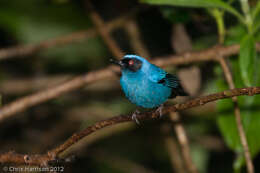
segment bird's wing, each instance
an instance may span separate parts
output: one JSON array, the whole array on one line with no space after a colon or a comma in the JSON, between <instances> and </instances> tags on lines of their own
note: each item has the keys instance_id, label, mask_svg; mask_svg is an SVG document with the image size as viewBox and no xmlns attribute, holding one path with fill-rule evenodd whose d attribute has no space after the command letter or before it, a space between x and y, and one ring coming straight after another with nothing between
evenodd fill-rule
<instances>
[{"instance_id":1,"label":"bird's wing","mask_svg":"<svg viewBox=\"0 0 260 173\"><path fill-rule=\"evenodd\" d=\"M154 65L153 64L151 72L149 74L149 79L153 82L157 83L162 84L171 88L177 88L179 84L179 79L175 76L170 74L165 71Z\"/></svg>"}]
</instances>

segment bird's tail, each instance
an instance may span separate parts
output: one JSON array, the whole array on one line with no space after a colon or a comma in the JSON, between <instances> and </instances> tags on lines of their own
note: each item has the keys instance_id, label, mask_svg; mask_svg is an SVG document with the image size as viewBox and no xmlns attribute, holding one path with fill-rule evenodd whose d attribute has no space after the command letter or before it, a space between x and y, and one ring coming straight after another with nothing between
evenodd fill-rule
<instances>
[{"instance_id":1,"label":"bird's tail","mask_svg":"<svg viewBox=\"0 0 260 173\"><path fill-rule=\"evenodd\" d=\"M177 93L175 93L179 96L189 96L189 94L185 91L181 85L180 84L176 90Z\"/></svg>"},{"instance_id":2,"label":"bird's tail","mask_svg":"<svg viewBox=\"0 0 260 173\"><path fill-rule=\"evenodd\" d=\"M181 85L177 85L179 86L177 88L173 88L172 91L172 92L169 98L175 98L177 96L189 96L189 94L185 91Z\"/></svg>"}]
</instances>

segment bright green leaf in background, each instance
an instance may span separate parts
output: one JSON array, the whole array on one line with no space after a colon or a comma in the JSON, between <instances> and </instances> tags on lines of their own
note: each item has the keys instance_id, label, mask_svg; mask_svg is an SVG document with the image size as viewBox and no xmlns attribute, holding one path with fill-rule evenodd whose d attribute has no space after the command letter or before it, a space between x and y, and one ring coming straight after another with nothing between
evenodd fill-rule
<instances>
[{"instance_id":1,"label":"bright green leaf in background","mask_svg":"<svg viewBox=\"0 0 260 173\"><path fill-rule=\"evenodd\" d=\"M257 34L257 32L260 28L260 16L258 16L255 21L253 27L253 34ZM259 33L259 32L258 31L258 33Z\"/></svg>"},{"instance_id":2,"label":"bright green leaf in background","mask_svg":"<svg viewBox=\"0 0 260 173\"><path fill-rule=\"evenodd\" d=\"M240 44L241 40L241 38L243 38L247 33L247 28L243 26L245 25L239 24L234 26L233 26L229 28L226 32L226 35L224 44L227 45Z\"/></svg>"},{"instance_id":3,"label":"bright green leaf in background","mask_svg":"<svg viewBox=\"0 0 260 173\"><path fill-rule=\"evenodd\" d=\"M231 98L226 100L221 100L217 102L217 108L219 115L217 118L217 123L224 139L228 146L238 154L234 166L235 170L238 172L245 163L243 155L243 149L241 145L239 136L234 115L233 104ZM248 141L249 147L252 157L256 156L260 149L260 130L259 126L260 122L260 96L254 96L250 97L246 96L241 96L243 97L238 97L239 105L241 112L242 122L246 135ZM232 63L232 68L236 87L242 87L244 86L243 82L241 78L239 64L235 58ZM228 89L227 85L223 78L223 75L219 66L217 73L219 79L217 83L219 90L223 90ZM258 85L260 83L258 80Z\"/></svg>"},{"instance_id":4,"label":"bright green leaf in background","mask_svg":"<svg viewBox=\"0 0 260 173\"><path fill-rule=\"evenodd\" d=\"M243 81L246 86L252 86L256 84L256 79L257 75L255 72L255 70L259 68L256 67L256 54L255 43L254 38L250 35L245 35L240 44L240 48L239 61L240 68Z\"/></svg>"},{"instance_id":5,"label":"bright green leaf in background","mask_svg":"<svg viewBox=\"0 0 260 173\"><path fill-rule=\"evenodd\" d=\"M230 6L220 0L141 0L141 2L153 4L162 5L171 5L175 6L192 7L216 7L225 8L229 8L231 7ZM229 7L227 7L228 5Z\"/></svg>"},{"instance_id":6,"label":"bright green leaf in background","mask_svg":"<svg viewBox=\"0 0 260 173\"><path fill-rule=\"evenodd\" d=\"M225 10L229 12L238 18L239 20L244 21L243 16L239 13L231 6L225 2L220 0L140 0L140 2L152 4L157 5L166 5L179 6L186 7L203 8L220 8Z\"/></svg>"}]
</instances>

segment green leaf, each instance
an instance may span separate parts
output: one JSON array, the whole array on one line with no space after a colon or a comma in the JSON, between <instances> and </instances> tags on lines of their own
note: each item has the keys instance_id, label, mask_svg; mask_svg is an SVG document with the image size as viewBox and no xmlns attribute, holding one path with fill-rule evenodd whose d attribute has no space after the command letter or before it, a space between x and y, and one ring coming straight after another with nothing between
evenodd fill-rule
<instances>
[{"instance_id":1,"label":"green leaf","mask_svg":"<svg viewBox=\"0 0 260 173\"><path fill-rule=\"evenodd\" d=\"M219 7L228 6L227 4L219 0L141 0L141 2L153 4L162 5L171 5L175 6L192 7Z\"/></svg>"},{"instance_id":2,"label":"green leaf","mask_svg":"<svg viewBox=\"0 0 260 173\"><path fill-rule=\"evenodd\" d=\"M240 44L240 48L239 61L240 69L243 81L246 86L251 86L255 84L255 77L258 75L254 74L254 73L257 68L256 65L256 55L255 42L254 38L250 35L245 35Z\"/></svg>"},{"instance_id":3,"label":"green leaf","mask_svg":"<svg viewBox=\"0 0 260 173\"><path fill-rule=\"evenodd\" d=\"M255 7L252 11L252 17L255 22L255 20L260 11L260 1L258 1L256 6Z\"/></svg>"},{"instance_id":4,"label":"green leaf","mask_svg":"<svg viewBox=\"0 0 260 173\"><path fill-rule=\"evenodd\" d=\"M217 123L221 133L228 147L235 151L237 153L237 157L234 163L234 168L236 172L239 172L242 166L245 165L245 161L243 153L243 150L238 132L234 115L234 111L233 104L231 98L226 100L222 100L217 102L217 109L219 114L220 114L217 118ZM246 135L252 158L260 151L260 131L259 127L260 121L260 96L257 95L252 97L244 96L238 97L239 106L241 111L241 116L242 122ZM244 86L243 81L240 74L240 69L239 64L237 60L233 60L232 65L232 69L234 76L235 86L238 88ZM217 81L217 85L219 88L219 90L224 90L228 88L225 81L223 79L223 75L218 71L219 80ZM257 81L257 85L259 85L260 81Z\"/></svg>"},{"instance_id":5,"label":"green leaf","mask_svg":"<svg viewBox=\"0 0 260 173\"><path fill-rule=\"evenodd\" d=\"M253 34L259 34L260 22L260 15L257 15L254 20L253 27Z\"/></svg>"},{"instance_id":6,"label":"green leaf","mask_svg":"<svg viewBox=\"0 0 260 173\"><path fill-rule=\"evenodd\" d=\"M240 44L241 40L241 38L243 38L247 33L248 32L246 27L244 25L240 24L237 25L229 27L229 29L228 29L226 34L225 43L223 44L227 45Z\"/></svg>"},{"instance_id":7,"label":"green leaf","mask_svg":"<svg viewBox=\"0 0 260 173\"><path fill-rule=\"evenodd\" d=\"M240 20L244 22L244 19L242 15L238 12L233 7L226 3L220 0L140 0L140 2L152 4L157 5L165 5L180 6L185 7L204 8L220 8L229 12L235 16Z\"/></svg>"}]
</instances>

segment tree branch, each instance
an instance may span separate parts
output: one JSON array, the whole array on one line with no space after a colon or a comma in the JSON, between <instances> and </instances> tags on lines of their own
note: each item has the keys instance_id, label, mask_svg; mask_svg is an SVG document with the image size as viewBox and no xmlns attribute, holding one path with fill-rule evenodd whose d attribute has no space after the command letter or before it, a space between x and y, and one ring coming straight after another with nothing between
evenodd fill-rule
<instances>
[{"instance_id":1,"label":"tree branch","mask_svg":"<svg viewBox=\"0 0 260 173\"><path fill-rule=\"evenodd\" d=\"M91 0L85 0L85 3L86 7L90 13L89 15L97 29L97 30L101 36L108 47L109 49L117 59L122 59L120 58L124 56L124 54L118 46L114 39L113 40L109 33L109 32L105 26L105 24L101 17L100 16L95 10L93 6L90 1Z\"/></svg>"},{"instance_id":2,"label":"tree branch","mask_svg":"<svg viewBox=\"0 0 260 173\"><path fill-rule=\"evenodd\" d=\"M3 106L0 110L0 122L16 113L20 112L28 108L33 106L44 102L57 97L61 95L79 88L84 86L90 83L104 79L115 77L115 72L119 72L119 68L112 66L99 70L93 71L81 76L76 77L68 81L56 86L45 89L28 96L26 96ZM224 57L228 57L235 54L239 53L239 45L234 45L230 46L214 46L208 49L202 51L198 51L188 52L182 54L176 55L171 55L162 57L158 57L150 62L157 65L160 66L178 65L199 62L212 61L217 59L220 55ZM257 43L258 50L260 50L260 43Z\"/></svg>"},{"instance_id":3,"label":"tree branch","mask_svg":"<svg viewBox=\"0 0 260 173\"><path fill-rule=\"evenodd\" d=\"M102 70L94 71L82 76L76 77L62 84L46 89L43 90L29 96L24 97L4 106L0 109L0 121L1 121L6 118L9 117L15 113L20 112L30 107L46 101L59 96L69 91L71 91L84 86L85 85L96 81L104 78L113 77L114 74L113 71L118 70L111 66Z\"/></svg>"},{"instance_id":4,"label":"tree branch","mask_svg":"<svg viewBox=\"0 0 260 173\"><path fill-rule=\"evenodd\" d=\"M170 124L164 124L161 129L161 130L164 134L165 137L164 138L165 147L166 147L168 155L169 155L173 171L177 173L186 173L186 170L184 166L183 161L181 157L181 152L180 154L179 149L177 141L170 135L171 129L169 125Z\"/></svg>"},{"instance_id":5,"label":"tree branch","mask_svg":"<svg viewBox=\"0 0 260 173\"><path fill-rule=\"evenodd\" d=\"M64 45L71 43L78 42L94 37L98 35L98 31L94 28L91 28L84 31L75 32L68 35L63 36L41 42L37 44L21 45L8 48L0 49L0 61L6 59L8 59L14 57L20 57L27 56L45 49ZM128 20L127 19L131 16L132 16L135 11L134 12L129 14L130 15L123 16L113 20L113 21L104 24L104 29L105 27L107 32L110 32L116 28L117 28L124 25Z\"/></svg>"},{"instance_id":6,"label":"tree branch","mask_svg":"<svg viewBox=\"0 0 260 173\"><path fill-rule=\"evenodd\" d=\"M232 100L234 104L234 112L237 126L240 138L241 143L244 151L245 160L246 160L247 169L248 173L254 173L254 168L250 153L249 148L247 141L246 136L242 123L241 119L241 115L240 110L238 105L238 101L237 97L233 97ZM223 57L219 57L219 62L224 72L225 77L227 82L230 89L234 89L235 87L231 71L227 63Z\"/></svg>"},{"instance_id":7,"label":"tree branch","mask_svg":"<svg viewBox=\"0 0 260 173\"><path fill-rule=\"evenodd\" d=\"M69 139L59 146L50 151L46 154L40 155L25 155L19 154L12 152L5 153L0 155L0 163L15 163L20 164L43 165L47 165L50 161L58 159L60 154L66 150L74 144L78 142L83 138L105 127L115 125L121 123L132 121L132 115L131 114L127 115L120 115L106 120L100 121L89 127L80 132L73 134ZM162 112L164 114L171 112L176 112L203 105L207 103L222 99L229 98L236 96L247 95L251 96L255 95L260 94L260 87L250 87L246 88L242 88L229 90L193 99L183 103L167 106L165 106ZM153 119L157 118L160 116L157 110L154 110L137 115L138 120Z\"/></svg>"},{"instance_id":8,"label":"tree branch","mask_svg":"<svg viewBox=\"0 0 260 173\"><path fill-rule=\"evenodd\" d=\"M189 173L198 173L198 170L195 164L193 163L192 158L190 153L190 149L188 139L184 128L181 122L180 121L180 114L177 112L171 112L170 114L170 118L173 123L174 123L174 127L177 137L179 144L180 144L182 156L187 170L188 170Z\"/></svg>"}]
</instances>

